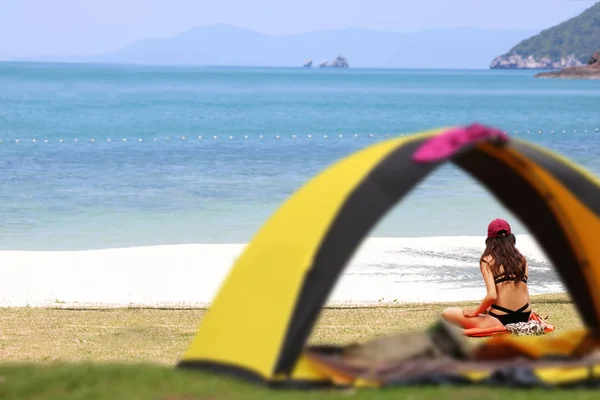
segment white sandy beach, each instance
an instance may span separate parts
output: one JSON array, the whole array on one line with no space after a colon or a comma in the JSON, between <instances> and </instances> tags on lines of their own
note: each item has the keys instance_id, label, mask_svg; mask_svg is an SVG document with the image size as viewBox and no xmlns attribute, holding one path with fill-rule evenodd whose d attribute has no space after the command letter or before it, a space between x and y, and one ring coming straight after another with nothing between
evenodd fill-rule
<instances>
[{"instance_id":1,"label":"white sandy beach","mask_svg":"<svg viewBox=\"0 0 600 400\"><path fill-rule=\"evenodd\" d=\"M234 262L245 246L237 244L196 244L82 251L49 252L41 251L0 251L0 307L120 307L131 306L154 307L201 307L209 305ZM332 305L390 302L430 302L472 300L481 298L484 294L483 284L478 276L477 259L483 248L483 239L479 237L439 237L435 238L409 238L401 239L371 238L365 241L350 263L327 302ZM552 267L546 264L544 255L530 237L525 236L518 239L519 248L530 260L542 266L530 268L531 294L564 292L560 282L536 280L536 275L547 274ZM467 262L458 256L469 254ZM452 276L442 276L445 269Z\"/></svg>"}]
</instances>

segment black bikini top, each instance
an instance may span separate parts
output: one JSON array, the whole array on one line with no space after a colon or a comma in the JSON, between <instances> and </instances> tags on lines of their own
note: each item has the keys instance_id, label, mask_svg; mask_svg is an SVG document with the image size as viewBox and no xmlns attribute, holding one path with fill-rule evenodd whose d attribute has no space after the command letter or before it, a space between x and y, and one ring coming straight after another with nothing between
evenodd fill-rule
<instances>
[{"instance_id":1,"label":"black bikini top","mask_svg":"<svg viewBox=\"0 0 600 400\"><path fill-rule=\"evenodd\" d=\"M496 284L508 281L514 281L516 280L514 276L506 275L505 274L494 278L494 280L495 284ZM526 284L527 284L527 277L523 277L523 278L521 281Z\"/></svg>"}]
</instances>

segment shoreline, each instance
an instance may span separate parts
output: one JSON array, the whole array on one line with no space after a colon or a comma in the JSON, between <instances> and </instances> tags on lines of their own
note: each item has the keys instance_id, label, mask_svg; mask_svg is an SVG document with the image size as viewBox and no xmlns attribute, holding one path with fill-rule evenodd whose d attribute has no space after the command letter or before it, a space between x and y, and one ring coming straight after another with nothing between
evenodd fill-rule
<instances>
[{"instance_id":1,"label":"shoreline","mask_svg":"<svg viewBox=\"0 0 600 400\"><path fill-rule=\"evenodd\" d=\"M183 308L187 309L208 308L246 245L221 244L217 245L197 244L100 250L56 252L0 251L0 307L73 308ZM477 265L481 250L481 239L477 237L433 237L429 238L368 238L359 246L333 286L325 303L329 307L347 307L418 303L459 302L482 298L485 290ZM519 236L520 249L530 259L532 274L536 277L529 288L532 295L562 292L566 290L532 237Z\"/></svg>"},{"instance_id":2,"label":"shoreline","mask_svg":"<svg viewBox=\"0 0 600 400\"><path fill-rule=\"evenodd\" d=\"M76 302L59 302L54 305L33 306L29 305L11 306L0 306L0 310L23 309L48 310L64 310L83 311L108 310L209 310L211 303L201 302L166 303L153 305L141 304L132 304L128 305L99 303L91 304L79 304ZM327 302L320 308L333 310L344 309L365 309L388 308L404 308L408 306L425 306L445 304L465 305L480 301L482 299L476 298L457 301L438 299L427 301L398 301L340 300L336 300ZM536 301L545 301L548 297L569 296L569 292L563 291L531 295L532 303Z\"/></svg>"}]
</instances>

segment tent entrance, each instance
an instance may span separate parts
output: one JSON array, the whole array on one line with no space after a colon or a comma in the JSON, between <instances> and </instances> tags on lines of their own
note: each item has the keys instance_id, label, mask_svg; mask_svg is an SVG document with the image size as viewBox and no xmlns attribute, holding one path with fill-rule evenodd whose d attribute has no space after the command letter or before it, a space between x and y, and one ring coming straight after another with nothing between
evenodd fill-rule
<instances>
[{"instance_id":1,"label":"tent entrance","mask_svg":"<svg viewBox=\"0 0 600 400\"><path fill-rule=\"evenodd\" d=\"M236 262L199 327L198 332L180 361L179 366L246 372L261 381L276 385L305 382L365 384L382 385L399 382L396 377L382 378L383 370L422 371L415 380L450 375L459 380L487 382L502 371L510 371L514 384L546 385L585 382L596 376L596 358L591 358L594 346L600 342L600 251L597 238L600 231L600 182L581 168L540 147L518 140L509 140L501 131L475 124L471 126L437 130L393 139L372 145L334 164L302 187L265 223ZM391 366L373 358L375 343L367 343L362 347L306 347L306 342L321 308L342 271L358 246L380 218L426 177L445 162L453 162L487 188L502 205L518 217L536 239L556 269L570 294L587 330L536 337L499 336L490 338L465 360L453 355L441 370L431 357L423 364L412 364L418 359L398 357ZM513 354L501 364L497 354ZM507 364L525 358L530 364ZM399 335L388 344L393 345L403 337Z\"/></svg>"}]
</instances>

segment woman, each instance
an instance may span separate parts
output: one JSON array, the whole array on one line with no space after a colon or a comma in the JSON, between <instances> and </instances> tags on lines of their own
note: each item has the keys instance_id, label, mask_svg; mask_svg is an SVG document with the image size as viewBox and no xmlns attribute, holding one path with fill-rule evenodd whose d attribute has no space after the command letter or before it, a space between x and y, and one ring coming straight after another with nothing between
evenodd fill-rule
<instances>
[{"instance_id":1,"label":"woman","mask_svg":"<svg viewBox=\"0 0 600 400\"><path fill-rule=\"evenodd\" d=\"M496 219L489 224L485 250L480 259L480 268L486 287L487 293L479 307L472 309L448 308L443 311L442 315L445 320L466 329L475 328L485 329L517 322L527 322L531 314L530 299L527 285L528 267L525 257L515 248L516 238L512 233L510 225L505 220Z\"/></svg>"}]
</instances>

